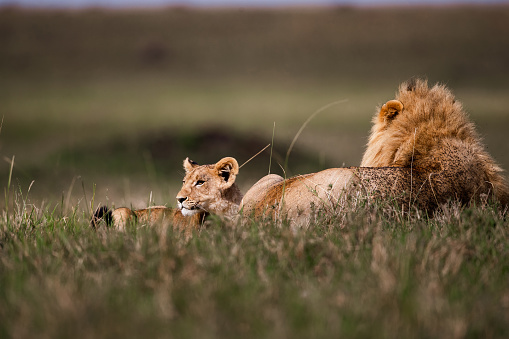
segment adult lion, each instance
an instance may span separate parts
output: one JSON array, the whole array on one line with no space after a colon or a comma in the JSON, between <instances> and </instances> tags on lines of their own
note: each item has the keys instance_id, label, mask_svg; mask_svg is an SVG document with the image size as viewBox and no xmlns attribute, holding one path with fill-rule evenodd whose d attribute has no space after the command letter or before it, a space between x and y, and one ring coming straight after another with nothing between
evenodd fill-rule
<instances>
[{"instance_id":1,"label":"adult lion","mask_svg":"<svg viewBox=\"0 0 509 339\"><path fill-rule=\"evenodd\" d=\"M440 84L428 89L426 80L416 80L401 84L397 100L392 100L383 105L373 120L374 124L361 167L334 168L285 180L277 175L266 176L259 181L246 193L241 204L241 210L245 216L283 218L299 224L306 224L313 218L317 209L336 210L343 207L348 200L360 196L394 199L401 207L414 206L431 211L441 204L453 199L465 204L494 197L505 207L509 202L509 193L500 169L484 149L474 127L463 110L460 103L456 102L450 91Z\"/></svg>"},{"instance_id":2,"label":"adult lion","mask_svg":"<svg viewBox=\"0 0 509 339\"><path fill-rule=\"evenodd\" d=\"M433 173L443 170L447 163L454 159L461 164L462 172L469 177L478 172L479 180L488 182L495 196L504 206L509 204L509 190L501 169L486 151L476 130L474 125L469 119L460 102L456 101L453 94L443 85L437 84L430 88L426 80L414 79L400 85L396 100L391 100L381 107L380 111L373 119L373 125L368 144L361 163L361 167L381 167L386 166L411 167ZM480 181L474 181L472 185L478 185Z\"/></svg>"},{"instance_id":3,"label":"adult lion","mask_svg":"<svg viewBox=\"0 0 509 339\"><path fill-rule=\"evenodd\" d=\"M91 224L95 229L103 219L107 225L117 229L124 230L128 224L136 222L151 225L164 223L171 224L175 227L187 231L198 228L209 214L215 214L228 218L232 218L236 216L242 196L235 182L239 169L238 162L233 158L227 157L211 165L200 165L186 157L184 162L185 175L182 188L177 195L178 208L168 208L164 206L157 206L136 210L122 207L111 210L104 206L99 207L95 212L91 220Z\"/></svg>"}]
</instances>

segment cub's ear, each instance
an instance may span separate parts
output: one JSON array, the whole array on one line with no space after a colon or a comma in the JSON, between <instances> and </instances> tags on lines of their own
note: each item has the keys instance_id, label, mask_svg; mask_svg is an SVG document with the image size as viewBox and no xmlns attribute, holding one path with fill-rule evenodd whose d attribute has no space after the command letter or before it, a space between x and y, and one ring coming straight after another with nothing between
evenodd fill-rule
<instances>
[{"instance_id":1,"label":"cub's ear","mask_svg":"<svg viewBox=\"0 0 509 339\"><path fill-rule=\"evenodd\" d=\"M391 121L402 111L404 107L402 103L398 100L391 100L387 102L381 107L379 114L379 118L380 122L387 123Z\"/></svg>"},{"instance_id":2,"label":"cub's ear","mask_svg":"<svg viewBox=\"0 0 509 339\"><path fill-rule=\"evenodd\" d=\"M225 188L229 187L235 182L236 176L239 172L239 166L235 158L229 157L225 157L219 161L213 166L218 175L224 179L225 183Z\"/></svg>"},{"instance_id":3,"label":"cub's ear","mask_svg":"<svg viewBox=\"0 0 509 339\"><path fill-rule=\"evenodd\" d=\"M188 173L194 169L195 168L199 166L198 163L197 163L192 160L191 161L188 157L184 160L183 164L184 170L185 168L186 173Z\"/></svg>"}]
</instances>

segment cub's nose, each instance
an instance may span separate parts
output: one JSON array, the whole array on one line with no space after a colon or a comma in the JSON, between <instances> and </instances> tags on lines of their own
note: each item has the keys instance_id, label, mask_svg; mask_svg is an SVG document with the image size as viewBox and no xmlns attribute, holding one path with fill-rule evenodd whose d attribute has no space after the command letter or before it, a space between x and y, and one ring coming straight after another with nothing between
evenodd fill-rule
<instances>
[{"instance_id":1,"label":"cub's nose","mask_svg":"<svg viewBox=\"0 0 509 339\"><path fill-rule=\"evenodd\" d=\"M179 203L182 203L188 198L184 197L178 197L176 198Z\"/></svg>"}]
</instances>

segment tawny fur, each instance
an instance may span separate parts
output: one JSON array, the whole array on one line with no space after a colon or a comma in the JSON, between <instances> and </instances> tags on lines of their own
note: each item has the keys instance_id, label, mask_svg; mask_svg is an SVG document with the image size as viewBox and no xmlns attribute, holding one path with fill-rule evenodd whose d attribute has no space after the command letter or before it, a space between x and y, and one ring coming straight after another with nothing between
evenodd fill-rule
<instances>
[{"instance_id":1,"label":"tawny fur","mask_svg":"<svg viewBox=\"0 0 509 339\"><path fill-rule=\"evenodd\" d=\"M197 213L189 217L183 216L179 209L172 208L168 208L164 206L154 206L143 209L133 210L129 208L123 207L118 208L108 211L107 207L103 206L97 209L92 218L91 223L92 227L97 228L102 220L106 221L107 226L119 230L124 231L131 224L138 224L152 226L172 225L174 229L183 232L188 236L191 234L192 230L199 228L204 222L207 215L205 212Z\"/></svg>"},{"instance_id":2,"label":"tawny fur","mask_svg":"<svg viewBox=\"0 0 509 339\"><path fill-rule=\"evenodd\" d=\"M476 130L462 106L460 102L456 101L454 95L443 85L437 84L430 88L425 80L417 79L401 84L395 100L390 101L383 105L373 119L373 125L367 148L365 152L361 163L361 167L382 167L387 166L412 167L427 172L436 172L444 169L445 165L451 158L445 156L450 152L454 152L454 158L458 158L461 169L457 171L460 176L464 174L468 176L474 172L483 174L482 176L474 175L480 181L469 183L475 186L482 185L485 180L491 185L496 199L505 207L509 202L509 190L500 168L486 151Z\"/></svg>"},{"instance_id":3,"label":"tawny fur","mask_svg":"<svg viewBox=\"0 0 509 339\"><path fill-rule=\"evenodd\" d=\"M456 200L463 204L475 202L484 203L492 197L492 187L485 179L484 172L472 170L467 173L463 171L463 159L456 158L453 153L444 155L444 168L436 172L430 172L408 167L363 167L335 168L279 181L274 180L266 186L264 177L247 192L241 204L240 209L244 217L258 219L269 218L276 221L287 220L293 225L305 226L312 222L318 212L323 212L336 214L341 212L352 199L376 198L394 202L402 208L407 209L415 207L432 213L436 208L450 200ZM471 157L465 161L470 163L476 160Z\"/></svg>"},{"instance_id":4,"label":"tawny fur","mask_svg":"<svg viewBox=\"0 0 509 339\"><path fill-rule=\"evenodd\" d=\"M232 220L237 217L239 205L242 199L242 195L238 187L235 183L236 177L239 171L239 167L237 161L233 158L227 157L222 159L215 164L209 165L199 165L187 158L184 162L184 168L186 171L182 188L177 195L177 200L183 215L191 215L198 212L205 212L223 217Z\"/></svg>"},{"instance_id":5,"label":"tawny fur","mask_svg":"<svg viewBox=\"0 0 509 339\"><path fill-rule=\"evenodd\" d=\"M279 176L273 174L263 177L249 189L241 203L240 210L245 219L253 218L257 220L267 218L278 221L287 220L293 225L303 226L309 223L313 217L313 207L334 212L339 202L348 195L349 188L356 177L351 170L343 168L334 168L311 174L297 176L286 180Z\"/></svg>"}]
</instances>

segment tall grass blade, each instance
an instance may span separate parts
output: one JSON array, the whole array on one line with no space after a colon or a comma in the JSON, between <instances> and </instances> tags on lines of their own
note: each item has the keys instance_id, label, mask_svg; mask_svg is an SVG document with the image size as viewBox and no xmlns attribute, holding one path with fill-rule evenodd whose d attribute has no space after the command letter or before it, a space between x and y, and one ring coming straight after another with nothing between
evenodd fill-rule
<instances>
[{"instance_id":1,"label":"tall grass blade","mask_svg":"<svg viewBox=\"0 0 509 339\"><path fill-rule=\"evenodd\" d=\"M8 178L7 187L5 193L5 206L7 217L8 219L9 213L8 211L9 207L9 201L10 189L12 178L13 169L15 157L14 154L12 158L10 161L10 169Z\"/></svg>"},{"instance_id":2,"label":"tall grass blade","mask_svg":"<svg viewBox=\"0 0 509 339\"><path fill-rule=\"evenodd\" d=\"M333 106L339 104L344 103L348 101L348 99L345 99L333 102L321 107L308 117L308 118L302 125L296 134L291 143L286 154L284 168L287 169L288 160L291 152L298 138L304 129L310 121L320 113Z\"/></svg>"},{"instance_id":3,"label":"tall grass blade","mask_svg":"<svg viewBox=\"0 0 509 339\"><path fill-rule=\"evenodd\" d=\"M95 198L96 189L96 185L95 183L93 184L92 195L90 205L90 209L89 211L92 216L94 212Z\"/></svg>"},{"instance_id":4,"label":"tall grass blade","mask_svg":"<svg viewBox=\"0 0 509 339\"><path fill-rule=\"evenodd\" d=\"M85 189L84 185L84 181L82 180L81 179L82 189L85 201L85 206L91 206L88 204L88 200L87 198Z\"/></svg>"},{"instance_id":5,"label":"tall grass blade","mask_svg":"<svg viewBox=\"0 0 509 339\"><path fill-rule=\"evenodd\" d=\"M269 161L269 167L268 174L270 174L271 170L271 166L273 151L274 140L275 132L275 128L276 124L275 121L274 121L272 137L271 141L271 145Z\"/></svg>"},{"instance_id":6,"label":"tall grass blade","mask_svg":"<svg viewBox=\"0 0 509 339\"><path fill-rule=\"evenodd\" d=\"M270 144L267 145L262 149L246 161L240 166L239 165L239 169L241 168L248 163L257 156L265 150L270 146L272 145Z\"/></svg>"},{"instance_id":7,"label":"tall grass blade","mask_svg":"<svg viewBox=\"0 0 509 339\"><path fill-rule=\"evenodd\" d=\"M67 193L64 204L64 213L67 213L70 203L72 191L77 177L73 177L72 181L68 190Z\"/></svg>"}]
</instances>

